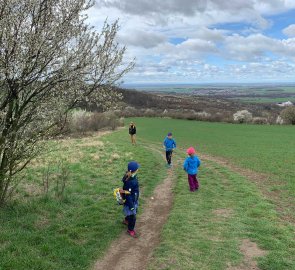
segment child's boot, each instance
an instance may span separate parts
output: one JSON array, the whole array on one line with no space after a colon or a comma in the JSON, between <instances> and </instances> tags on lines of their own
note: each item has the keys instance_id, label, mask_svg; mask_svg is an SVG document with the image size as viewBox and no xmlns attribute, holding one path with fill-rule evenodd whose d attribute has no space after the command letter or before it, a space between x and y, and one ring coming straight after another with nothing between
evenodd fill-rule
<instances>
[{"instance_id":1,"label":"child's boot","mask_svg":"<svg viewBox=\"0 0 295 270\"><path fill-rule=\"evenodd\" d=\"M139 237L138 236L134 230L127 230L127 232L131 237L135 238Z\"/></svg>"}]
</instances>

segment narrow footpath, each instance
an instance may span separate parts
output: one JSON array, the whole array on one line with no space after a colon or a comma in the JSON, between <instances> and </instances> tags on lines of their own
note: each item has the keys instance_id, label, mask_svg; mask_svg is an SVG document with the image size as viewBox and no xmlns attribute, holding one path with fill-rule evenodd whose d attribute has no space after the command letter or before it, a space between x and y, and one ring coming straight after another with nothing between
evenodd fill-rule
<instances>
[{"instance_id":1,"label":"narrow footpath","mask_svg":"<svg viewBox=\"0 0 295 270\"><path fill-rule=\"evenodd\" d=\"M139 234L139 238L133 238L124 233L115 241L111 245L102 260L96 262L93 269L96 270L141 270L145 269L154 249L160 242L160 236L162 228L167 219L172 206L173 198L172 194L174 171L173 167L167 170L167 176L162 183L156 187L152 196L145 206L141 215L137 219L136 230Z\"/></svg>"}]
</instances>

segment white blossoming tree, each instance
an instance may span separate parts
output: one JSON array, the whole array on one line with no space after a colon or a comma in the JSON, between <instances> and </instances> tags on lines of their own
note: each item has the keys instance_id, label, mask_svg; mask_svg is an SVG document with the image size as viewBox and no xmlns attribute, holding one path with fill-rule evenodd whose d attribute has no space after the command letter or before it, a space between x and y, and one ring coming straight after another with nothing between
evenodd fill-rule
<instances>
[{"instance_id":1,"label":"white blossoming tree","mask_svg":"<svg viewBox=\"0 0 295 270\"><path fill-rule=\"evenodd\" d=\"M241 123L250 122L252 119L252 113L248 112L250 111L244 110L240 110L242 111L237 111L233 116L234 121Z\"/></svg>"},{"instance_id":2,"label":"white blossoming tree","mask_svg":"<svg viewBox=\"0 0 295 270\"><path fill-rule=\"evenodd\" d=\"M0 206L3 205L18 183L17 176L35 156L40 153L41 141L59 133L68 111L81 102L89 102L96 103L105 109L110 107L118 97L111 89L114 84L127 72L133 67L133 61L123 65L123 57L126 47L120 47L115 40L118 29L118 21L111 25L106 22L99 33L86 23L87 16L86 12L95 2L86 0L0 0Z\"/></svg>"}]
</instances>

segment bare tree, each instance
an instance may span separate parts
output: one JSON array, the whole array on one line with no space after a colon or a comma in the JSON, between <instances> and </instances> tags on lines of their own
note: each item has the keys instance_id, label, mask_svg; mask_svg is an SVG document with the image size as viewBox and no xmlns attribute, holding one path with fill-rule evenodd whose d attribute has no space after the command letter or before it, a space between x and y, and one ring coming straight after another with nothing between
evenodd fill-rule
<instances>
[{"instance_id":1,"label":"bare tree","mask_svg":"<svg viewBox=\"0 0 295 270\"><path fill-rule=\"evenodd\" d=\"M134 61L124 64L123 59L125 47L120 47L115 40L118 29L118 22L111 24L105 23L100 33L96 32L93 27L88 25L86 11L95 3L91 0L0 0L0 207L14 190L17 184L17 174L41 151L42 140L55 135L60 131L60 125L65 119L68 111L79 103L85 101L97 102L105 107L110 107L117 96L111 92L111 86L133 67Z\"/></svg>"}]
</instances>

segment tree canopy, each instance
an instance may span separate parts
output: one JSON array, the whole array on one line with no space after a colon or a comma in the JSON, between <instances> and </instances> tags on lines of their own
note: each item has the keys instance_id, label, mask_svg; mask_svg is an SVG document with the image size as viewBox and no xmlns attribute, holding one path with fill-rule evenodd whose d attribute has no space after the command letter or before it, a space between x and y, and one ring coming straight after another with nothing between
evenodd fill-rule
<instances>
[{"instance_id":1,"label":"tree canopy","mask_svg":"<svg viewBox=\"0 0 295 270\"><path fill-rule=\"evenodd\" d=\"M66 118L68 111L82 101L94 102L108 109L118 96L111 90L113 85L127 72L133 67L134 61L124 64L123 58L126 48L119 45L115 39L119 28L118 21L112 24L106 22L99 33L87 23L87 10L92 7L94 1L84 0L0 0L0 206L17 185L16 176L40 151L40 142L44 139L58 134L61 125Z\"/></svg>"}]
</instances>

